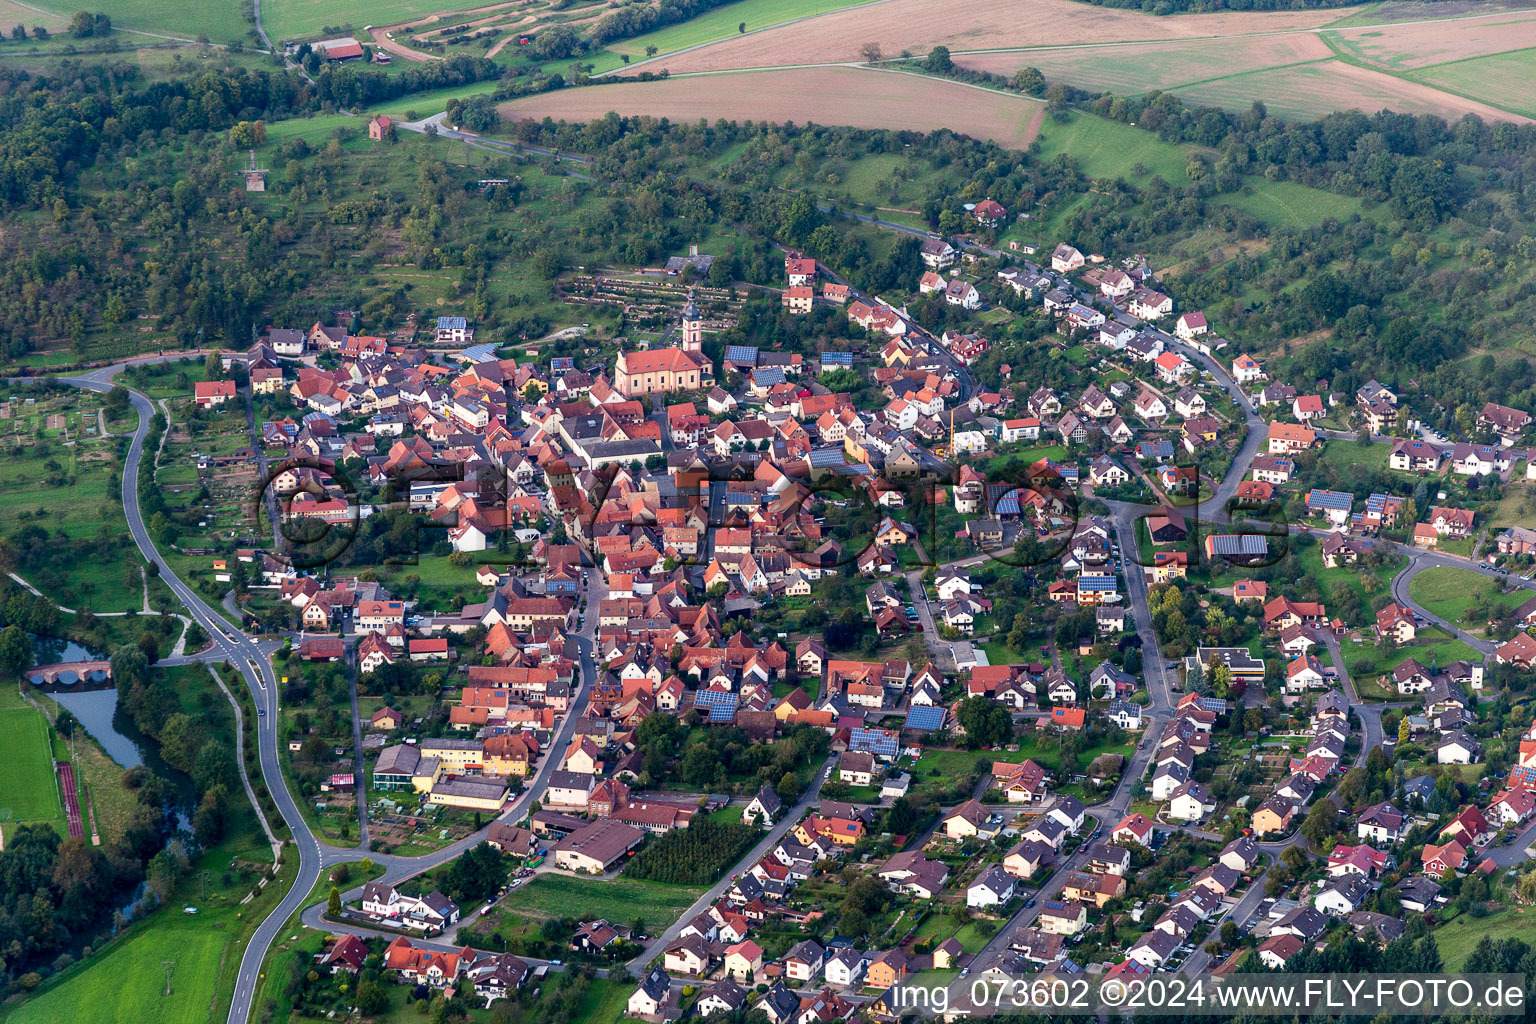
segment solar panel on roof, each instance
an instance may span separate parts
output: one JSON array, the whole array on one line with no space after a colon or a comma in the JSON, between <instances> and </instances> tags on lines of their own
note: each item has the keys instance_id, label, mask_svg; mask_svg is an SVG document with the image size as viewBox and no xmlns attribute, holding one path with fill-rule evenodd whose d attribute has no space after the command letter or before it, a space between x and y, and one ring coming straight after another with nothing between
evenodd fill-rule
<instances>
[{"instance_id":1,"label":"solar panel on roof","mask_svg":"<svg viewBox=\"0 0 1536 1024\"><path fill-rule=\"evenodd\" d=\"M1078 590L1084 592L1115 592L1118 588L1115 578L1110 576L1085 576L1078 579Z\"/></svg>"},{"instance_id":2,"label":"solar panel on roof","mask_svg":"<svg viewBox=\"0 0 1536 1024\"><path fill-rule=\"evenodd\" d=\"M939 729L943 723L945 712L942 707L917 705L910 708L903 727L908 729L928 731Z\"/></svg>"},{"instance_id":3,"label":"solar panel on roof","mask_svg":"<svg viewBox=\"0 0 1536 1024\"><path fill-rule=\"evenodd\" d=\"M864 751L887 757L895 757L897 752L897 736L884 730L861 727L855 727L850 731L849 749L855 751Z\"/></svg>"},{"instance_id":4,"label":"solar panel on roof","mask_svg":"<svg viewBox=\"0 0 1536 1024\"><path fill-rule=\"evenodd\" d=\"M437 318L437 329L461 330L467 327L467 318L460 316L446 316Z\"/></svg>"},{"instance_id":5,"label":"solar panel on roof","mask_svg":"<svg viewBox=\"0 0 1536 1024\"><path fill-rule=\"evenodd\" d=\"M823 365L842 365L851 366L853 361L853 357L851 352L824 352L821 357L821 361Z\"/></svg>"},{"instance_id":6,"label":"solar panel on roof","mask_svg":"<svg viewBox=\"0 0 1536 1024\"><path fill-rule=\"evenodd\" d=\"M718 722L728 722L733 721L736 713L736 708L734 705L728 706L715 706L710 708L709 721L713 723Z\"/></svg>"},{"instance_id":7,"label":"solar panel on roof","mask_svg":"<svg viewBox=\"0 0 1536 1024\"><path fill-rule=\"evenodd\" d=\"M1313 489L1307 494L1306 505L1310 508L1320 508L1330 510L1347 510L1353 505L1353 495L1347 492L1336 492L1320 489Z\"/></svg>"},{"instance_id":8,"label":"solar panel on roof","mask_svg":"<svg viewBox=\"0 0 1536 1024\"><path fill-rule=\"evenodd\" d=\"M752 346L731 345L727 347L725 357L726 361L741 364L755 365L758 357L758 347Z\"/></svg>"}]
</instances>

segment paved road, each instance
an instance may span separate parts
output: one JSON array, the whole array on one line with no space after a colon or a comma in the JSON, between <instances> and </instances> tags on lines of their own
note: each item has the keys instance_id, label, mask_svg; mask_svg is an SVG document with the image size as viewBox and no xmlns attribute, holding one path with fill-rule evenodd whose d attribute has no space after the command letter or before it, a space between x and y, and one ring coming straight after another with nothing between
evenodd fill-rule
<instances>
[{"instance_id":1,"label":"paved road","mask_svg":"<svg viewBox=\"0 0 1536 1024\"><path fill-rule=\"evenodd\" d=\"M676 940L684 926L717 902L731 886L740 871L725 876L713 885L646 947L644 951L630 962L629 967L632 973L642 976L651 961L662 955L667 945ZM775 847L816 801L825 778L824 768L793 808L784 811L779 822L737 863L745 868L755 864ZM823 766L835 764L838 755L830 754Z\"/></svg>"},{"instance_id":2,"label":"paved road","mask_svg":"<svg viewBox=\"0 0 1536 1024\"><path fill-rule=\"evenodd\" d=\"M226 662L242 674L258 711L257 746L262 778L284 822L290 831L299 859L297 875L289 891L257 929L243 953L229 1015L229 1024L240 1024L248 1019L262 962L283 923L300 908L324 870L338 863L357 860L363 851L359 847L337 848L323 845L307 826L282 776L277 743L278 682L269 662L275 643L258 641L234 629L163 561L150 538L140 508L137 484L153 407L148 397L130 389L130 399L140 418L124 462L122 496L129 531L146 562L157 567L161 578L213 641L209 651L195 660ZM586 703L587 687L577 684L568 713L542 766L523 795L500 817L504 820L520 817L547 783ZM385 881L399 882L454 858L483 839L483 831L428 855L414 858L374 854L372 859L386 866ZM607 589L600 575L587 571L588 610L581 634L575 638L581 653L582 682L596 677L592 656L598 606ZM111 389L112 379L127 364L116 364L60 380L101 394ZM186 357L180 352L134 362L166 362ZM269 835L276 833L256 806ZM274 838L274 852L286 845Z\"/></svg>"}]
</instances>

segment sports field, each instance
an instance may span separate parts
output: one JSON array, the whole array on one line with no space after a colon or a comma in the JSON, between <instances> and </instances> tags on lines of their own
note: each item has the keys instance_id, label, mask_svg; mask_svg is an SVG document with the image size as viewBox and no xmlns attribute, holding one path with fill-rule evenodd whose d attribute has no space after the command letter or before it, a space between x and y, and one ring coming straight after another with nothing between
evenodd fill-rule
<instances>
[{"instance_id":1,"label":"sports field","mask_svg":"<svg viewBox=\"0 0 1536 1024\"><path fill-rule=\"evenodd\" d=\"M0 687L0 735L5 736L11 759L12 771L0 799L0 809L9 808L11 820L20 822L55 821L62 823L62 812L56 779L52 766L52 754L47 722L42 713L25 702L10 683Z\"/></svg>"}]
</instances>

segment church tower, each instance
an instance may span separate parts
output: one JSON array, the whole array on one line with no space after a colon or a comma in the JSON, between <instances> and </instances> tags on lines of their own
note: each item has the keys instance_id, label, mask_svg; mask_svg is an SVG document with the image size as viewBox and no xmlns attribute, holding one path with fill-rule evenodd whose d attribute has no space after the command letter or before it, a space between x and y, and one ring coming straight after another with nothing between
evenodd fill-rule
<instances>
[{"instance_id":1,"label":"church tower","mask_svg":"<svg viewBox=\"0 0 1536 1024\"><path fill-rule=\"evenodd\" d=\"M702 354L702 320L693 299L693 293L690 291L687 303L682 313L681 324L682 342L681 346L683 351L690 354L698 355Z\"/></svg>"}]
</instances>

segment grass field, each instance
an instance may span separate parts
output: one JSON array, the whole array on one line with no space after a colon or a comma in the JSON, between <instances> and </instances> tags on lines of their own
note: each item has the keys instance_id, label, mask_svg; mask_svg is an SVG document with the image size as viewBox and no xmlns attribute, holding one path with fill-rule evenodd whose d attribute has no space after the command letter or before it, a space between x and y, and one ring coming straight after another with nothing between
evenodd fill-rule
<instances>
[{"instance_id":1,"label":"grass field","mask_svg":"<svg viewBox=\"0 0 1536 1024\"><path fill-rule=\"evenodd\" d=\"M1345 221L1354 213L1362 212L1362 202L1359 197L1339 195L1292 182L1272 181L1256 176L1248 181L1240 192L1224 194L1216 197L1216 202L1248 213L1268 224L1275 226L1310 227L1330 218Z\"/></svg>"},{"instance_id":2,"label":"grass field","mask_svg":"<svg viewBox=\"0 0 1536 1024\"><path fill-rule=\"evenodd\" d=\"M170 4L154 0L97 0L88 9L108 14L115 29L133 29L194 39L203 36L216 43L227 43L244 40L251 32L251 26L243 15L243 5L237 0L200 0L192 3Z\"/></svg>"},{"instance_id":3,"label":"grass field","mask_svg":"<svg viewBox=\"0 0 1536 1024\"><path fill-rule=\"evenodd\" d=\"M1197 148L1174 146L1163 142L1151 133L1115 121L1075 112L1065 125L1048 117L1042 124L1039 135L1042 154L1047 158L1064 153L1073 159L1084 174L1094 178L1122 178L1144 181L1156 174L1175 186L1187 185L1190 180L1184 170ZM1148 172L1138 175L1135 170L1138 164Z\"/></svg>"},{"instance_id":4,"label":"grass field","mask_svg":"<svg viewBox=\"0 0 1536 1024\"><path fill-rule=\"evenodd\" d=\"M705 891L701 888L636 881L621 877L607 880L587 879L563 875L543 874L506 898L502 904L510 911L530 912L550 917L606 917L616 921L627 922L636 916L643 917L648 923L671 922Z\"/></svg>"},{"instance_id":5,"label":"grass field","mask_svg":"<svg viewBox=\"0 0 1536 1024\"><path fill-rule=\"evenodd\" d=\"M1410 596L1429 611L1446 621L1472 628L1481 628L1485 623L1465 621L1468 612L1480 596L1496 608L1513 609L1531 597L1528 591L1521 589L1506 593L1501 592L1500 581L1468 570L1452 567L1437 566L1426 569L1414 576L1410 583Z\"/></svg>"},{"instance_id":6,"label":"grass field","mask_svg":"<svg viewBox=\"0 0 1536 1024\"><path fill-rule=\"evenodd\" d=\"M1527 940L1536 924L1531 908L1511 907L1482 918L1474 918L1467 914L1463 914L1433 932L1446 970L1460 971L1475 947L1485 935L1497 942L1506 938L1517 937Z\"/></svg>"},{"instance_id":7,"label":"grass field","mask_svg":"<svg viewBox=\"0 0 1536 1024\"><path fill-rule=\"evenodd\" d=\"M745 22L748 33L794 19L818 15L858 5L858 0L739 0L707 12L685 22L642 35L612 43L608 48L617 53L643 56L648 46L655 45L661 54L738 35L738 24Z\"/></svg>"},{"instance_id":8,"label":"grass field","mask_svg":"<svg viewBox=\"0 0 1536 1024\"><path fill-rule=\"evenodd\" d=\"M1344 644L1343 652L1347 670L1357 679L1387 675L1398 665L1412 656L1427 666L1432 660L1441 667L1457 660L1480 661L1479 653L1462 641L1446 637L1444 631L1433 628L1427 631L1421 630L1419 635L1432 637L1431 642L1392 650L1382 654L1369 644L1358 645Z\"/></svg>"},{"instance_id":9,"label":"grass field","mask_svg":"<svg viewBox=\"0 0 1536 1024\"><path fill-rule=\"evenodd\" d=\"M209 920L165 910L157 922L91 962L91 968L7 1015L11 1024L49 1024L64 1020L87 1024L142 1024L147 1021L174 1023L208 1020L220 963L229 935L211 929ZM170 975L171 993L164 995L167 978L163 960L175 960Z\"/></svg>"},{"instance_id":10,"label":"grass field","mask_svg":"<svg viewBox=\"0 0 1536 1024\"><path fill-rule=\"evenodd\" d=\"M488 6L493 0L362 0L335 0L325 3L316 3L312 0L267 0L262 6L262 22L270 37L276 42L319 39L327 26L348 27L359 32L367 25L382 26L412 21L442 12L462 12Z\"/></svg>"},{"instance_id":11,"label":"grass field","mask_svg":"<svg viewBox=\"0 0 1536 1024\"><path fill-rule=\"evenodd\" d=\"M49 726L42 713L24 701L12 685L0 686L0 735L6 736L14 771L0 799L0 808L9 808L11 819L18 822L64 822L56 778L53 768Z\"/></svg>"},{"instance_id":12,"label":"grass field","mask_svg":"<svg viewBox=\"0 0 1536 1024\"><path fill-rule=\"evenodd\" d=\"M1141 43L1046 48L1014 52L965 54L955 59L963 67L1010 76L1023 66L1037 67L1049 81L1064 81L1081 88L1108 91L1121 95L1154 90L1167 90L1208 79L1332 56L1330 48L1312 33L1206 40L1163 40Z\"/></svg>"},{"instance_id":13,"label":"grass field","mask_svg":"<svg viewBox=\"0 0 1536 1024\"><path fill-rule=\"evenodd\" d=\"M1528 49L1447 63L1411 72L1406 76L1416 81L1488 103L1530 117L1536 117L1536 49Z\"/></svg>"},{"instance_id":14,"label":"grass field","mask_svg":"<svg viewBox=\"0 0 1536 1024\"><path fill-rule=\"evenodd\" d=\"M1185 102L1246 109L1255 101L1263 101L1269 112L1286 119L1315 119L1333 111L1356 109L1368 112L1386 109L1407 113L1428 113L1454 120L1467 113L1474 113L1488 120L1509 120L1507 113L1485 103L1464 99L1376 69L1357 66L1340 60L1329 60L1216 79L1176 90Z\"/></svg>"}]
</instances>

